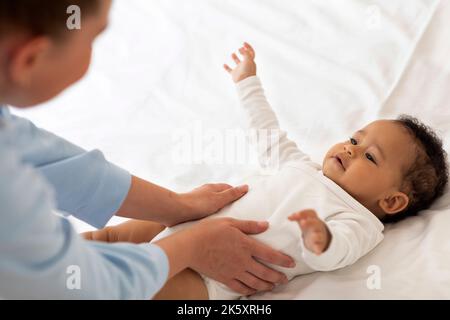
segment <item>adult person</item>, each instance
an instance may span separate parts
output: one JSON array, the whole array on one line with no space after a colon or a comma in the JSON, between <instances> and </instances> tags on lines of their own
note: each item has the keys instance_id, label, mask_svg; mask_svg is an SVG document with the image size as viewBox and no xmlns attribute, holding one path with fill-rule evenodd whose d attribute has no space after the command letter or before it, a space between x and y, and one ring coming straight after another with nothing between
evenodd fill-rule
<instances>
[{"instance_id":1,"label":"adult person","mask_svg":"<svg viewBox=\"0 0 450 320\"><path fill-rule=\"evenodd\" d=\"M103 154L97 150L89 152L35 126L27 120L12 115L6 105L22 108L30 107L49 100L83 77L90 63L92 45L96 37L106 28L111 4L111 0L0 0L0 219L0 297L7 298L110 299L147 299L157 293L166 280L186 268L191 268L217 280L244 294L272 288L272 284L287 281L284 275L266 266L259 261L285 266L293 266L292 259L257 242L246 235L263 232L268 227L266 222L215 219L161 240L154 244L109 244L84 241L74 230L67 220L52 213L54 208L65 211L97 227L103 227L113 215L160 222L167 226L209 215L247 193L247 186L234 188L224 184L207 185L185 194L178 194L131 175L126 171L105 160ZM66 29L67 9L71 4L79 6L83 15L81 31ZM78 270L81 281L78 287L69 287L67 281L71 270Z\"/></svg>"}]
</instances>

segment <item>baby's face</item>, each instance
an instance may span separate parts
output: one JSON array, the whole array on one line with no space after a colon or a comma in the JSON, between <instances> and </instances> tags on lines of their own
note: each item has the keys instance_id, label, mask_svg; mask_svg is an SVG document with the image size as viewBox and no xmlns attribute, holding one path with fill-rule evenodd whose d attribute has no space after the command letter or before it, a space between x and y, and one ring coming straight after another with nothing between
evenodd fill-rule
<instances>
[{"instance_id":1,"label":"baby's face","mask_svg":"<svg viewBox=\"0 0 450 320\"><path fill-rule=\"evenodd\" d=\"M384 199L393 192L399 191L402 183L404 173L412 165L414 158L414 143L407 131L394 121L386 120L380 120L371 123L364 128L358 131L347 141L334 145L327 153L323 161L323 173L375 214L379 210L378 201Z\"/></svg>"}]
</instances>

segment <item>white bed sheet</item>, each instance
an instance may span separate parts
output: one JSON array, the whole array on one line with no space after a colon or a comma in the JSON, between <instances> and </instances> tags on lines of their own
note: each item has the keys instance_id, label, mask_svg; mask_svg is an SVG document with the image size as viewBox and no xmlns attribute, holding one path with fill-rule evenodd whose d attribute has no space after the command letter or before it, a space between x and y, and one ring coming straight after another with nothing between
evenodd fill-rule
<instances>
[{"instance_id":1,"label":"white bed sheet","mask_svg":"<svg viewBox=\"0 0 450 320\"><path fill-rule=\"evenodd\" d=\"M359 0L321 1L313 0L291 1L250 0L242 1L208 0L185 1L145 0L118 1L114 3L110 29L98 40L92 67L87 78L53 101L37 109L28 110L20 114L88 149L100 148L110 160L151 181L182 191L206 182L237 182L252 169L252 165L219 163L206 158L196 163L180 163L173 158L174 130L182 128L193 134L200 127L207 134L214 130L234 130L245 127L231 80L222 69L222 63L231 61L228 54L245 40L253 44L256 49L260 77L283 126L305 151L318 161L332 143L344 139L357 128L379 117L391 117L401 113L409 113L420 117L440 130L446 141L450 141L450 129L448 101L450 89L450 37L450 5L447 1L429 0L365 1ZM450 223L450 198L449 194L424 214L387 228L385 241L371 253L352 266L334 272L313 274L300 277L270 293L255 295L253 299L341 299L450 298L450 244L447 227ZM377 265L381 272L381 290L369 290L366 284L368 278L367 267ZM84 224L74 221L79 231L88 230ZM203 151L212 143L205 138ZM236 151L225 148L225 153Z\"/></svg>"}]
</instances>

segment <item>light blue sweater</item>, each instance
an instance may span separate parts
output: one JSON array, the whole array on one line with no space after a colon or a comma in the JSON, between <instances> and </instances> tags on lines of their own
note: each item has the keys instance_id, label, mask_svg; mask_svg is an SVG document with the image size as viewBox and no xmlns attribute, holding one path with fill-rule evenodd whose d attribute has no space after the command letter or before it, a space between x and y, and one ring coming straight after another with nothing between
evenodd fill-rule
<instances>
[{"instance_id":1,"label":"light blue sweater","mask_svg":"<svg viewBox=\"0 0 450 320\"><path fill-rule=\"evenodd\" d=\"M131 178L129 173L107 161L99 150L88 152L44 130L38 128L29 121L12 115L7 107L0 107L0 299L148 299L157 293L167 279L169 266L167 257L163 250L154 245L112 244L86 241L77 234L67 219L54 213L55 209L66 212L98 228L102 228L122 204L130 188Z\"/></svg>"}]
</instances>

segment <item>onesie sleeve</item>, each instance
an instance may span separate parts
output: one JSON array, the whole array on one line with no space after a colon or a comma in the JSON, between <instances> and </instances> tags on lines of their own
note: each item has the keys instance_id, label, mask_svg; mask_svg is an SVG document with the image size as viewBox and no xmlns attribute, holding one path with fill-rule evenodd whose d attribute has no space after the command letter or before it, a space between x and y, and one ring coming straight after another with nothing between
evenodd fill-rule
<instances>
[{"instance_id":1,"label":"onesie sleeve","mask_svg":"<svg viewBox=\"0 0 450 320\"><path fill-rule=\"evenodd\" d=\"M321 166L311 161L310 157L303 152L297 147L296 143L288 138L286 132L281 129L275 113L266 99L260 80L257 76L252 76L237 83L237 90L240 103L247 116L250 130L254 133L259 162L262 168L281 166L291 162L302 162L311 165L317 169Z\"/></svg>"}]
</instances>

